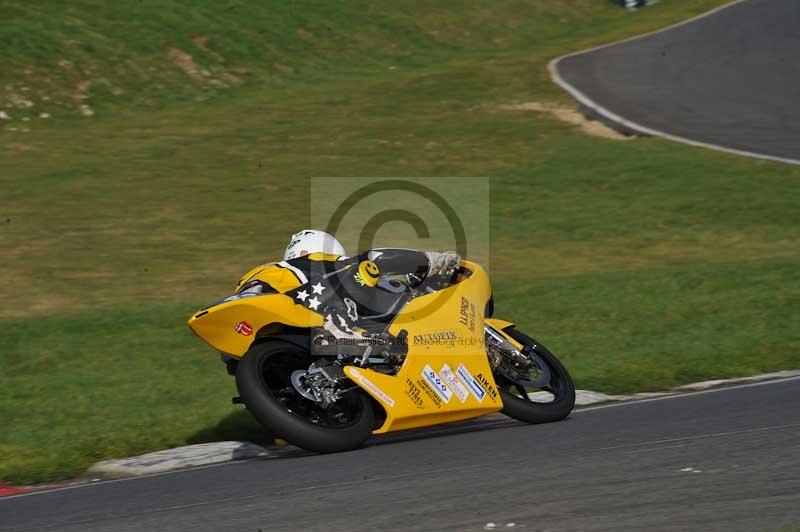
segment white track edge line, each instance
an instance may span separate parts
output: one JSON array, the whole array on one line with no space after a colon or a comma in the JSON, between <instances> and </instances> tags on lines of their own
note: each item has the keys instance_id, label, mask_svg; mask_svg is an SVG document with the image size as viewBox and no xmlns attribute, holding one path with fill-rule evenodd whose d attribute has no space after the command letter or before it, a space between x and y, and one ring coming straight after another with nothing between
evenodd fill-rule
<instances>
[{"instance_id":1,"label":"white track edge line","mask_svg":"<svg viewBox=\"0 0 800 532\"><path fill-rule=\"evenodd\" d=\"M748 388L793 381L800 380L800 375L796 376L786 377L755 382L751 382L726 386L724 385L711 389L687 392L677 392L657 397L629 400L622 400L617 402L576 408L573 413L583 412L622 406L666 400L670 399L685 398L696 396Z\"/></svg>"},{"instance_id":2,"label":"white track edge line","mask_svg":"<svg viewBox=\"0 0 800 532\"><path fill-rule=\"evenodd\" d=\"M266 457L258 457L242 460L222 462L183 469L149 474L133 477L104 480L75 485L0 497L0 503L16 498L40 495L62 491L112 483L116 483L169 475L204 469L237 464L243 464L254 461L261 461L278 458L280 456L270 456ZM593 406L579 407L573 410L572 414L596 410L678 398L682 398L747 388L800 380L800 375L782 378L727 386L706 390L690 392L679 392L674 394L657 397L623 401ZM494 420L478 426L487 427L498 425L518 423L514 418L506 420Z\"/></svg>"},{"instance_id":3,"label":"white track edge line","mask_svg":"<svg viewBox=\"0 0 800 532\"><path fill-rule=\"evenodd\" d=\"M49 489L44 489L23 493L0 497L0 504L7 500L24 497L40 495L62 491L121 482L130 481L186 472L245 463L262 460L280 458L277 456L262 456L239 460L232 460L210 464L205 464L169 471L165 471L129 477L112 479L100 479L96 481L92 480L78 484L58 487Z\"/></svg>"},{"instance_id":4,"label":"white track edge line","mask_svg":"<svg viewBox=\"0 0 800 532\"><path fill-rule=\"evenodd\" d=\"M558 63L567 58L590 53L595 51L641 39L692 23L749 0L733 0L733 1L687 20L679 22L670 26L636 36L598 46L585 50L574 52L557 57L548 63L548 70L553 81L580 103L598 114L631 130L648 135L658 137L692 146L705 148L746 157L788 164L800 165L800 159L782 157L728 147L687 138L651 128L629 120L613 112L594 101L564 79L558 71Z\"/></svg>"}]
</instances>

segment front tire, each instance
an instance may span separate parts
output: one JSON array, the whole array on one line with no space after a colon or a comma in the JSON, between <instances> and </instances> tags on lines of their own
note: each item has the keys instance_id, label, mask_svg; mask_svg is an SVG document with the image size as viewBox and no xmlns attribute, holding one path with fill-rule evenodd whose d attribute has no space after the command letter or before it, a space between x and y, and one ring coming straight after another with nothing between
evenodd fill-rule
<instances>
[{"instance_id":1,"label":"front tire","mask_svg":"<svg viewBox=\"0 0 800 532\"><path fill-rule=\"evenodd\" d=\"M308 353L289 343L278 341L269 341L253 345L239 363L236 372L236 382L238 390L247 408L256 419L276 435L301 448L318 453L340 452L360 448L371 435L375 422L375 415L371 399L361 390L353 390L332 406L337 408L337 419L333 419L314 402L304 398L295 392L290 380L291 372L298 369L307 369L312 360Z\"/></svg>"},{"instance_id":2,"label":"front tire","mask_svg":"<svg viewBox=\"0 0 800 532\"><path fill-rule=\"evenodd\" d=\"M553 422L566 418L573 409L575 402L575 390L573 381L568 372L555 355L537 341L512 327L503 330L516 341L533 349L536 355L548 365L552 379L545 390L553 395L552 401L542 403L534 402L526 397L522 397L522 393L516 395L510 391L519 387L501 375L495 375L504 407L501 412L517 420L533 424ZM527 390L522 386L522 391L527 395Z\"/></svg>"}]
</instances>

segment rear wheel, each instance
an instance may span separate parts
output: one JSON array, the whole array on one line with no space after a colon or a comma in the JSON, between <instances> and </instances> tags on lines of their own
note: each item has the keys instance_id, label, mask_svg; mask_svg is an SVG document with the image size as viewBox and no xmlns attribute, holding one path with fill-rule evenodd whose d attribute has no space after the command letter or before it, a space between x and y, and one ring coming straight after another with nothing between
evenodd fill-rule
<instances>
[{"instance_id":1,"label":"rear wheel","mask_svg":"<svg viewBox=\"0 0 800 532\"><path fill-rule=\"evenodd\" d=\"M529 423L543 423L561 420L568 416L575 404L575 388L570 375L554 354L536 340L511 327L503 331L524 346L523 352L531 364L523 369L512 367L502 367L495 371L495 377L504 406L501 412L515 419Z\"/></svg>"},{"instance_id":2,"label":"rear wheel","mask_svg":"<svg viewBox=\"0 0 800 532\"><path fill-rule=\"evenodd\" d=\"M310 451L324 453L350 450L360 447L371 435L375 421L372 401L363 391L356 389L348 392L339 400L324 409L319 402L308 399L298 392L292 384L291 376L294 371L307 369L312 361L308 353L289 343L277 341L270 341L253 345L236 367L236 381L238 390L246 406L256 419L275 434L293 444Z\"/></svg>"}]
</instances>

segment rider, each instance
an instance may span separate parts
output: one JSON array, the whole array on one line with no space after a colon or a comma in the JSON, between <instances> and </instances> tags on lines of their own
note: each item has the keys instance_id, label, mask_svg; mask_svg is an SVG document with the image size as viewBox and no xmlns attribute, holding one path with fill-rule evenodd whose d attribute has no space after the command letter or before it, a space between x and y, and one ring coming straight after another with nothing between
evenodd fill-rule
<instances>
[{"instance_id":1,"label":"rider","mask_svg":"<svg viewBox=\"0 0 800 532\"><path fill-rule=\"evenodd\" d=\"M461 257L452 251L442 253L393 248L374 249L353 257L348 257L344 248L336 238L324 231L307 229L294 234L286 248L282 261L263 265L253 269L242 278L237 287L237 294L283 293L293 298L295 303L324 315L324 337L364 342L382 332L394 316L397 304L407 287L413 290L424 290L426 286L446 284L460 267Z\"/></svg>"}]
</instances>

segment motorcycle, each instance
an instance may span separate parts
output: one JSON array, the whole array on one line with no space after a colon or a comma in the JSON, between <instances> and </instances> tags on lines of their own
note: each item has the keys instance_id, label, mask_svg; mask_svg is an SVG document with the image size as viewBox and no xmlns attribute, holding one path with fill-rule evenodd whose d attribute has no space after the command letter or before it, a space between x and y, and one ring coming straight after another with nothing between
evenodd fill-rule
<instances>
[{"instance_id":1,"label":"motorcycle","mask_svg":"<svg viewBox=\"0 0 800 532\"><path fill-rule=\"evenodd\" d=\"M498 412L527 423L544 423L564 419L574 409L575 389L569 373L553 353L535 339L519 331L513 323L492 318L493 303L489 276L479 264L464 260L456 275L446 284L420 292L394 279L391 284L380 282L371 290L391 292L398 302L368 346L338 346L311 332L322 329L325 317L283 292L256 294L239 292L192 315L187 324L201 339L221 353L230 374L235 376L239 401L272 433L299 447L321 453L351 450L361 446L373 435L464 420Z\"/></svg>"}]
</instances>

